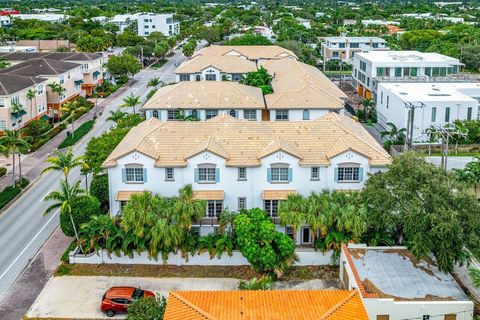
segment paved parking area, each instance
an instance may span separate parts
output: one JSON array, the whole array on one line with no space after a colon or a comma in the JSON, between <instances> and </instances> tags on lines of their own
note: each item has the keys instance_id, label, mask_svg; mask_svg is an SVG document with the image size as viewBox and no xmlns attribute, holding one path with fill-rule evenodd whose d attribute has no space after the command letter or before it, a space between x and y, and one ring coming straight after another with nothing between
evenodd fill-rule
<instances>
[{"instance_id":1,"label":"paved parking area","mask_svg":"<svg viewBox=\"0 0 480 320\"><path fill-rule=\"evenodd\" d=\"M169 290L236 290L238 285L238 280L234 279L204 278L149 278L127 277L99 277L77 276L65 276L61 277L53 277L48 283L28 312L26 317L33 318L61 318L94 319L108 319L99 309L102 296L107 289L113 286L135 286L167 296ZM122 316L115 316L116 319Z\"/></svg>"}]
</instances>

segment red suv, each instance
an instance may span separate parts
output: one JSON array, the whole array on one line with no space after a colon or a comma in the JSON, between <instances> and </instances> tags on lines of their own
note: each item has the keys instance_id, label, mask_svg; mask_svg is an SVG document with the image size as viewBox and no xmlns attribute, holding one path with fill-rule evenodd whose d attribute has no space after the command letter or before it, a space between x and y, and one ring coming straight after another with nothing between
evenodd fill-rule
<instances>
[{"instance_id":1,"label":"red suv","mask_svg":"<svg viewBox=\"0 0 480 320\"><path fill-rule=\"evenodd\" d=\"M117 313L126 313L128 307L132 300L141 298L146 297L155 297L153 292L133 287L112 287L103 295L101 305L101 311L107 314L107 316L112 317Z\"/></svg>"}]
</instances>

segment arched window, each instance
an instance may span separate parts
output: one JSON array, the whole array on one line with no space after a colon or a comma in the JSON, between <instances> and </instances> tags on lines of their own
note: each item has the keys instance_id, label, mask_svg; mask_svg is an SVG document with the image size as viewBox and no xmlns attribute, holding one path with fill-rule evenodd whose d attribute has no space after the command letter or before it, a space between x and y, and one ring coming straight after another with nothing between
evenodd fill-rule
<instances>
[{"instance_id":1,"label":"arched window","mask_svg":"<svg viewBox=\"0 0 480 320\"><path fill-rule=\"evenodd\" d=\"M159 114L157 110L154 110L152 115L154 116L152 117L159 119Z\"/></svg>"},{"instance_id":2,"label":"arched window","mask_svg":"<svg viewBox=\"0 0 480 320\"><path fill-rule=\"evenodd\" d=\"M229 116L236 117L236 114L235 110L230 110L229 114L231 115Z\"/></svg>"},{"instance_id":3,"label":"arched window","mask_svg":"<svg viewBox=\"0 0 480 320\"><path fill-rule=\"evenodd\" d=\"M306 108L303 112L303 120L310 120L310 114L309 110L306 110Z\"/></svg>"}]
</instances>

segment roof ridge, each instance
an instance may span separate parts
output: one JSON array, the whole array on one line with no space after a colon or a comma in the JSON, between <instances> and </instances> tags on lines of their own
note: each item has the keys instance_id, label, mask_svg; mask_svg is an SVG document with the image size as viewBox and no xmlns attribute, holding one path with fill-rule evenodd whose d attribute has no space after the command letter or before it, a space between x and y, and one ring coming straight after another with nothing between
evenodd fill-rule
<instances>
[{"instance_id":1,"label":"roof ridge","mask_svg":"<svg viewBox=\"0 0 480 320\"><path fill-rule=\"evenodd\" d=\"M175 292L170 292L170 296L171 295L179 300L184 303L184 304L200 314L201 315L210 320L216 320L216 318L211 315L194 304Z\"/></svg>"},{"instance_id":2,"label":"roof ridge","mask_svg":"<svg viewBox=\"0 0 480 320\"><path fill-rule=\"evenodd\" d=\"M47 60L48 60L48 59L41 57L43 58L39 58L41 59L46 63L51 70L53 70L56 75L57 75L59 74L56 69L55 69L51 66Z\"/></svg>"},{"instance_id":3,"label":"roof ridge","mask_svg":"<svg viewBox=\"0 0 480 320\"><path fill-rule=\"evenodd\" d=\"M330 317L344 305L347 303L358 294L358 290L354 289L342 300L340 301L336 304L330 309L322 315L319 320L324 320Z\"/></svg>"},{"instance_id":4,"label":"roof ridge","mask_svg":"<svg viewBox=\"0 0 480 320\"><path fill-rule=\"evenodd\" d=\"M260 88L252 86L247 85L240 83L235 82L227 81L232 86L238 90L239 90L245 94L249 97L252 97L260 106L265 107L266 107L265 103L265 99L263 99L263 93L261 92L262 100L263 101L258 101L250 92L246 92L248 91L244 89L246 88L259 89L260 91L262 90Z\"/></svg>"}]
</instances>

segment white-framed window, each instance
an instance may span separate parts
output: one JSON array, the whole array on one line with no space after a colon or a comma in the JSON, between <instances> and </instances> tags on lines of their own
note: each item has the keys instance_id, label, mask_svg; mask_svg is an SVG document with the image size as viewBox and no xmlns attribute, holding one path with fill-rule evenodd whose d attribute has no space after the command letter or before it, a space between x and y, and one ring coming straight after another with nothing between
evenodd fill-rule
<instances>
[{"instance_id":1,"label":"white-framed window","mask_svg":"<svg viewBox=\"0 0 480 320\"><path fill-rule=\"evenodd\" d=\"M5 98L1 97L0 98L0 108L3 107L5 107Z\"/></svg>"},{"instance_id":2,"label":"white-framed window","mask_svg":"<svg viewBox=\"0 0 480 320\"><path fill-rule=\"evenodd\" d=\"M201 183L216 183L218 179L218 170L215 165L211 164L202 164L204 165L199 165L199 167L195 170L197 170L196 175L196 182Z\"/></svg>"},{"instance_id":3,"label":"white-framed window","mask_svg":"<svg viewBox=\"0 0 480 320\"><path fill-rule=\"evenodd\" d=\"M238 210L245 209L246 209L246 205L247 199L246 197L238 197Z\"/></svg>"},{"instance_id":4,"label":"white-framed window","mask_svg":"<svg viewBox=\"0 0 480 320\"><path fill-rule=\"evenodd\" d=\"M274 217L278 216L278 208L279 200L264 200L264 211L266 211L266 213L272 217Z\"/></svg>"},{"instance_id":5,"label":"white-framed window","mask_svg":"<svg viewBox=\"0 0 480 320\"><path fill-rule=\"evenodd\" d=\"M37 87L37 95L39 96L43 94L44 94L44 84L39 84Z\"/></svg>"},{"instance_id":6,"label":"white-framed window","mask_svg":"<svg viewBox=\"0 0 480 320\"><path fill-rule=\"evenodd\" d=\"M337 169L337 175L336 180L340 182L357 182L361 180L361 169L358 165L354 164L347 164L345 165L340 165Z\"/></svg>"},{"instance_id":7,"label":"white-framed window","mask_svg":"<svg viewBox=\"0 0 480 320\"><path fill-rule=\"evenodd\" d=\"M311 180L320 180L320 168L318 167L312 167L311 170Z\"/></svg>"},{"instance_id":8,"label":"white-framed window","mask_svg":"<svg viewBox=\"0 0 480 320\"><path fill-rule=\"evenodd\" d=\"M143 167L139 165L129 165L125 167L123 175L124 175L123 180L127 183L143 183L145 179L145 171Z\"/></svg>"},{"instance_id":9,"label":"white-framed window","mask_svg":"<svg viewBox=\"0 0 480 320\"><path fill-rule=\"evenodd\" d=\"M238 180L242 181L246 181L247 179L247 171L245 167L239 167L238 170Z\"/></svg>"},{"instance_id":10,"label":"white-framed window","mask_svg":"<svg viewBox=\"0 0 480 320\"><path fill-rule=\"evenodd\" d=\"M11 105L13 105L17 103L19 103L19 96L12 96L10 99Z\"/></svg>"},{"instance_id":11,"label":"white-framed window","mask_svg":"<svg viewBox=\"0 0 480 320\"><path fill-rule=\"evenodd\" d=\"M181 82L182 81L190 81L190 75L188 74L180 74L179 78Z\"/></svg>"},{"instance_id":12,"label":"white-framed window","mask_svg":"<svg viewBox=\"0 0 480 320\"><path fill-rule=\"evenodd\" d=\"M219 217L221 214L223 210L223 200L207 200L206 217Z\"/></svg>"},{"instance_id":13,"label":"white-framed window","mask_svg":"<svg viewBox=\"0 0 480 320\"><path fill-rule=\"evenodd\" d=\"M218 115L218 110L206 110L206 120L207 120L214 117Z\"/></svg>"},{"instance_id":14,"label":"white-framed window","mask_svg":"<svg viewBox=\"0 0 480 320\"><path fill-rule=\"evenodd\" d=\"M190 111L192 112L190 113L193 118L198 120L199 119L199 115L197 110L194 109Z\"/></svg>"},{"instance_id":15,"label":"white-framed window","mask_svg":"<svg viewBox=\"0 0 480 320\"><path fill-rule=\"evenodd\" d=\"M287 164L272 164L267 173L268 179L269 182L278 183L287 183L291 181L292 179L292 169L288 167L290 166Z\"/></svg>"},{"instance_id":16,"label":"white-framed window","mask_svg":"<svg viewBox=\"0 0 480 320\"><path fill-rule=\"evenodd\" d=\"M168 181L174 181L174 168L166 168L165 171L165 180Z\"/></svg>"},{"instance_id":17,"label":"white-framed window","mask_svg":"<svg viewBox=\"0 0 480 320\"><path fill-rule=\"evenodd\" d=\"M472 107L468 107L467 112L467 120L472 120L472 111L473 111Z\"/></svg>"},{"instance_id":18,"label":"white-framed window","mask_svg":"<svg viewBox=\"0 0 480 320\"><path fill-rule=\"evenodd\" d=\"M82 70L83 72L87 72L89 70L89 66L88 63L84 63L83 65L82 63Z\"/></svg>"},{"instance_id":19,"label":"white-framed window","mask_svg":"<svg viewBox=\"0 0 480 320\"><path fill-rule=\"evenodd\" d=\"M437 107L436 109L436 107L432 107L431 117L431 121L432 123L436 122Z\"/></svg>"},{"instance_id":20,"label":"white-framed window","mask_svg":"<svg viewBox=\"0 0 480 320\"><path fill-rule=\"evenodd\" d=\"M177 110L168 110L167 113L167 120L177 120L177 115L178 117L179 111Z\"/></svg>"},{"instance_id":21,"label":"white-framed window","mask_svg":"<svg viewBox=\"0 0 480 320\"><path fill-rule=\"evenodd\" d=\"M0 120L0 130L6 130L7 128L7 124L6 120Z\"/></svg>"},{"instance_id":22,"label":"white-framed window","mask_svg":"<svg viewBox=\"0 0 480 320\"><path fill-rule=\"evenodd\" d=\"M288 121L289 119L289 111L287 110L276 110L276 120L279 121Z\"/></svg>"},{"instance_id":23,"label":"white-framed window","mask_svg":"<svg viewBox=\"0 0 480 320\"><path fill-rule=\"evenodd\" d=\"M208 81L216 81L216 74L206 74L205 78L207 82Z\"/></svg>"},{"instance_id":24,"label":"white-framed window","mask_svg":"<svg viewBox=\"0 0 480 320\"><path fill-rule=\"evenodd\" d=\"M59 84L63 84L65 82L64 75L60 75L59 78Z\"/></svg>"},{"instance_id":25,"label":"white-framed window","mask_svg":"<svg viewBox=\"0 0 480 320\"><path fill-rule=\"evenodd\" d=\"M257 119L257 114L256 110L244 110L243 112L243 116L245 120L254 121L258 120Z\"/></svg>"},{"instance_id":26,"label":"white-framed window","mask_svg":"<svg viewBox=\"0 0 480 320\"><path fill-rule=\"evenodd\" d=\"M450 120L450 107L446 107L445 112L445 121L447 124Z\"/></svg>"}]
</instances>

